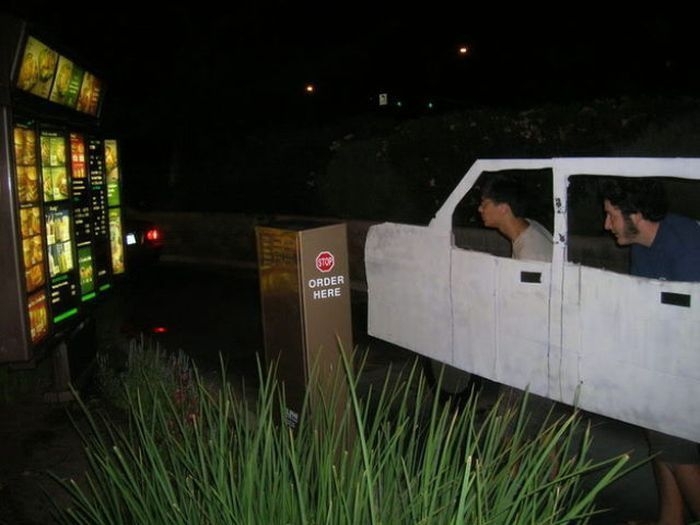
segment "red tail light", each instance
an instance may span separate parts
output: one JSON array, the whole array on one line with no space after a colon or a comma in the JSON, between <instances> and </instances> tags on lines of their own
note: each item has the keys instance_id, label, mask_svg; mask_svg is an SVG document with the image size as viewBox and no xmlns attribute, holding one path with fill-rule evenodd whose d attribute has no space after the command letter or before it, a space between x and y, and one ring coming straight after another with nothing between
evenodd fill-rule
<instances>
[{"instance_id":1,"label":"red tail light","mask_svg":"<svg viewBox=\"0 0 700 525\"><path fill-rule=\"evenodd\" d=\"M157 241L161 239L161 234L159 230L155 228L151 228L146 232L145 236L148 241Z\"/></svg>"}]
</instances>

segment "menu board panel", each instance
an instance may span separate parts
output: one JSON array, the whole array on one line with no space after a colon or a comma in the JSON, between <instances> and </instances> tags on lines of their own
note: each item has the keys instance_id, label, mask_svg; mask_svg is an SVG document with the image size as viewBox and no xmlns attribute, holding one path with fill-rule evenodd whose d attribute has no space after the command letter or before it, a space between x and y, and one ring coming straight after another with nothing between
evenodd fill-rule
<instances>
[{"instance_id":1,"label":"menu board panel","mask_svg":"<svg viewBox=\"0 0 700 525\"><path fill-rule=\"evenodd\" d=\"M15 86L19 89L50 101L93 116L97 116L103 94L103 84L102 80L71 60L57 52L33 36L29 36L26 41Z\"/></svg>"},{"instance_id":2,"label":"menu board panel","mask_svg":"<svg viewBox=\"0 0 700 525\"><path fill-rule=\"evenodd\" d=\"M74 268L72 249L72 238L70 228L70 211L67 206L49 205L46 209L46 229L47 247L49 255L49 275L52 277L69 272Z\"/></svg>"},{"instance_id":3,"label":"menu board panel","mask_svg":"<svg viewBox=\"0 0 700 525\"><path fill-rule=\"evenodd\" d=\"M58 53L34 37L30 36L27 41L21 62L20 69L16 84L18 88L43 98L49 98L50 91L52 86L58 59Z\"/></svg>"},{"instance_id":4,"label":"menu board panel","mask_svg":"<svg viewBox=\"0 0 700 525\"><path fill-rule=\"evenodd\" d=\"M80 286L81 300L85 301L95 297L94 267L94 263L91 246L84 246L82 247L78 247L78 258L80 281Z\"/></svg>"},{"instance_id":5,"label":"menu board panel","mask_svg":"<svg viewBox=\"0 0 700 525\"><path fill-rule=\"evenodd\" d=\"M121 212L120 208L109 208L110 236L110 249L113 274L121 274L125 272L124 256L123 233L121 218Z\"/></svg>"},{"instance_id":6,"label":"menu board panel","mask_svg":"<svg viewBox=\"0 0 700 525\"><path fill-rule=\"evenodd\" d=\"M27 300L30 334L31 342L36 343L48 335L48 310L44 287L46 283L45 266L45 249L43 241L43 233L42 214L39 189L40 185L37 162L37 134L31 123L16 123L13 127L13 145L15 156L15 184L19 206L20 230L26 293L30 294Z\"/></svg>"},{"instance_id":7,"label":"menu board panel","mask_svg":"<svg viewBox=\"0 0 700 525\"><path fill-rule=\"evenodd\" d=\"M121 202L120 191L120 182L119 159L117 141L112 139L104 140L105 148L105 168L107 176L107 188L108 206L111 207L119 206Z\"/></svg>"},{"instance_id":8,"label":"menu board panel","mask_svg":"<svg viewBox=\"0 0 700 525\"><path fill-rule=\"evenodd\" d=\"M76 244L80 279L80 295L82 302L95 298L94 267L94 260L92 246L92 240L93 224L91 207L90 186L87 174L85 141L83 135L72 132L69 136L70 147L71 183L75 240Z\"/></svg>"},{"instance_id":9,"label":"menu board panel","mask_svg":"<svg viewBox=\"0 0 700 525\"><path fill-rule=\"evenodd\" d=\"M68 171L67 142L65 134L54 130L42 129L40 134L41 168L44 203L44 211L45 233L49 279L50 307L53 322L58 323L78 313L79 295L78 270L75 262L71 198L68 182Z\"/></svg>"},{"instance_id":10,"label":"menu board panel","mask_svg":"<svg viewBox=\"0 0 700 525\"><path fill-rule=\"evenodd\" d=\"M75 109L79 94L84 72L84 70L65 57L59 56L56 76L50 93L49 100Z\"/></svg>"},{"instance_id":11,"label":"menu board panel","mask_svg":"<svg viewBox=\"0 0 700 525\"><path fill-rule=\"evenodd\" d=\"M13 129L17 184L19 201L21 203L39 202L39 182L37 165L36 146L36 133L31 127L18 124Z\"/></svg>"},{"instance_id":12,"label":"menu board panel","mask_svg":"<svg viewBox=\"0 0 700 525\"><path fill-rule=\"evenodd\" d=\"M90 188L90 205L92 216L95 280L98 291L105 290L111 286L111 251L108 220L108 210L105 179L104 144L102 140L91 137L88 141L88 172Z\"/></svg>"},{"instance_id":13,"label":"menu board panel","mask_svg":"<svg viewBox=\"0 0 700 525\"><path fill-rule=\"evenodd\" d=\"M45 338L48 334L49 329L48 316L48 311L46 297L46 293L43 289L29 296L28 301L28 309L30 332L30 338L32 343L36 343Z\"/></svg>"},{"instance_id":14,"label":"menu board panel","mask_svg":"<svg viewBox=\"0 0 700 525\"><path fill-rule=\"evenodd\" d=\"M34 291L45 284L44 263L44 253L42 237L41 220L41 214L39 206L31 206L20 209L21 229L25 274L26 288L28 292Z\"/></svg>"},{"instance_id":15,"label":"menu board panel","mask_svg":"<svg viewBox=\"0 0 700 525\"><path fill-rule=\"evenodd\" d=\"M97 77L86 71L83 76L82 82L77 102L76 110L96 116L99 108L99 104L102 93L102 83Z\"/></svg>"},{"instance_id":16,"label":"menu board panel","mask_svg":"<svg viewBox=\"0 0 700 525\"><path fill-rule=\"evenodd\" d=\"M124 260L124 241L121 216L121 196L120 192L121 186L119 151L117 141L113 139L106 139L104 142L104 152L106 179L107 202L109 217L110 245L112 272L115 275L124 273L125 269Z\"/></svg>"},{"instance_id":17,"label":"menu board panel","mask_svg":"<svg viewBox=\"0 0 700 525\"><path fill-rule=\"evenodd\" d=\"M68 171L66 159L66 142L65 137L57 132L47 131L43 131L41 135L41 156L43 188L43 194L44 202L49 202L68 199L69 195L68 184Z\"/></svg>"},{"instance_id":18,"label":"menu board panel","mask_svg":"<svg viewBox=\"0 0 700 525\"><path fill-rule=\"evenodd\" d=\"M76 276L77 272L73 251L73 246L70 219L70 210L68 202L46 205L45 212L46 234L48 255L52 320L57 323L78 313L77 309L78 303L78 285Z\"/></svg>"}]
</instances>

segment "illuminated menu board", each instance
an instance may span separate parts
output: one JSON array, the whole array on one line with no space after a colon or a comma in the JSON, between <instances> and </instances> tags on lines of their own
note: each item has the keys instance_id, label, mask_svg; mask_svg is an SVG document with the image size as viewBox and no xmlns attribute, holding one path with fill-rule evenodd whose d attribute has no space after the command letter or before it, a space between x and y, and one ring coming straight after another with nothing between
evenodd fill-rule
<instances>
[{"instance_id":1,"label":"illuminated menu board","mask_svg":"<svg viewBox=\"0 0 700 525\"><path fill-rule=\"evenodd\" d=\"M91 314L90 301L112 285L113 271L123 271L123 257L117 237L121 235L121 192L117 157L110 158L111 181L108 189L104 140L91 140L101 132L99 119L107 84L89 65L81 63L79 57L63 53L55 32L33 34L33 25L25 20L0 14L0 53L4 70L0 88L3 109L0 118L4 140L0 145L0 291L0 364L31 360L41 350L49 350L73 333L84 330L80 322Z\"/></svg>"},{"instance_id":2,"label":"illuminated menu board","mask_svg":"<svg viewBox=\"0 0 700 525\"><path fill-rule=\"evenodd\" d=\"M68 181L67 143L65 135L60 132L49 130L42 130L40 134L41 172L43 186L45 235L48 259L50 307L53 322L58 323L77 314L79 302L78 273L73 246L72 211Z\"/></svg>"},{"instance_id":3,"label":"illuminated menu board","mask_svg":"<svg viewBox=\"0 0 700 525\"><path fill-rule=\"evenodd\" d=\"M88 140L88 173L90 188L90 205L92 216L94 269L95 284L99 292L107 289L111 286L111 249L109 231L109 217L108 213L103 140L92 138Z\"/></svg>"},{"instance_id":4,"label":"illuminated menu board","mask_svg":"<svg viewBox=\"0 0 700 525\"><path fill-rule=\"evenodd\" d=\"M27 41L22 59L19 73L16 84L18 88L43 98L48 98L51 90L55 73L56 65L58 61L58 53L35 38L30 36Z\"/></svg>"},{"instance_id":5,"label":"illuminated menu board","mask_svg":"<svg viewBox=\"0 0 700 525\"><path fill-rule=\"evenodd\" d=\"M77 107L76 106L84 73L84 70L65 57L59 56L56 76L50 93L49 100L73 108Z\"/></svg>"},{"instance_id":6,"label":"illuminated menu board","mask_svg":"<svg viewBox=\"0 0 700 525\"><path fill-rule=\"evenodd\" d=\"M15 85L19 89L50 101L93 116L97 116L103 94L103 83L99 78L60 54L33 36L28 36L26 43Z\"/></svg>"},{"instance_id":7,"label":"illuminated menu board","mask_svg":"<svg viewBox=\"0 0 700 525\"><path fill-rule=\"evenodd\" d=\"M107 178L106 179L108 202L109 208L121 205L120 192L119 154L116 140L104 140L105 150L105 166Z\"/></svg>"},{"instance_id":8,"label":"illuminated menu board","mask_svg":"<svg viewBox=\"0 0 700 525\"><path fill-rule=\"evenodd\" d=\"M47 336L49 329L49 318L45 286L46 280L44 265L46 252L43 242L43 231L38 162L37 161L37 134L31 123L26 124L16 123L13 128L13 142L15 157L15 185L19 204L20 230L23 255L23 263L31 343L37 343Z\"/></svg>"},{"instance_id":9,"label":"illuminated menu board","mask_svg":"<svg viewBox=\"0 0 700 525\"><path fill-rule=\"evenodd\" d=\"M106 177L106 182L107 200L109 211L110 249L113 274L121 274L125 272L124 255L124 241L120 203L121 205L121 198L120 194L121 182L118 144L116 140L109 139L104 141L104 150Z\"/></svg>"},{"instance_id":10,"label":"illuminated menu board","mask_svg":"<svg viewBox=\"0 0 700 525\"><path fill-rule=\"evenodd\" d=\"M64 136L57 132L43 131L41 135L41 170L43 185L43 197L45 203L56 201L65 200L69 198L68 175L66 140Z\"/></svg>"},{"instance_id":11,"label":"illuminated menu board","mask_svg":"<svg viewBox=\"0 0 700 525\"><path fill-rule=\"evenodd\" d=\"M102 83L97 77L86 71L83 76L82 82L77 101L76 108L79 111L93 115L97 115L99 104L102 94Z\"/></svg>"},{"instance_id":12,"label":"illuminated menu board","mask_svg":"<svg viewBox=\"0 0 700 525\"><path fill-rule=\"evenodd\" d=\"M121 218L121 210L118 208L110 208L109 211L110 233L110 249L113 274L121 274L125 272L124 255L123 232Z\"/></svg>"},{"instance_id":13,"label":"illuminated menu board","mask_svg":"<svg viewBox=\"0 0 700 525\"><path fill-rule=\"evenodd\" d=\"M90 185L88 177L86 149L83 135L76 133L71 133L69 137L70 144L71 186L74 220L74 230L77 253L79 273L80 296L82 301L88 301L95 297L94 259L93 255L92 240L93 225L91 207Z\"/></svg>"}]
</instances>

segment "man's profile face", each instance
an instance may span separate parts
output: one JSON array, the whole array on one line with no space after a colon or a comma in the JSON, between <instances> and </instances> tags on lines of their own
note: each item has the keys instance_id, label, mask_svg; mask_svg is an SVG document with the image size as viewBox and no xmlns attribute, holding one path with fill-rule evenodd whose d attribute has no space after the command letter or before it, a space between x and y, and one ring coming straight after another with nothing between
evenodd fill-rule
<instances>
[{"instance_id":1,"label":"man's profile face","mask_svg":"<svg viewBox=\"0 0 700 525\"><path fill-rule=\"evenodd\" d=\"M629 245L637 242L639 231L635 224L631 215L625 215L618 207L613 205L606 199L604 202L605 220L604 225L605 230L610 231L616 239L618 245L623 246Z\"/></svg>"},{"instance_id":2,"label":"man's profile face","mask_svg":"<svg viewBox=\"0 0 700 525\"><path fill-rule=\"evenodd\" d=\"M478 210L485 226L491 228L497 228L503 214L503 203L497 203L490 198L482 197Z\"/></svg>"}]
</instances>

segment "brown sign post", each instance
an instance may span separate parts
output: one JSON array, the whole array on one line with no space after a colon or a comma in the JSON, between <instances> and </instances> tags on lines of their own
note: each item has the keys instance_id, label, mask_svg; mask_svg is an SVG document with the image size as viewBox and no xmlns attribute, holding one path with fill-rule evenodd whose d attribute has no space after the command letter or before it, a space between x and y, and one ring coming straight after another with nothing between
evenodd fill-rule
<instances>
[{"instance_id":1,"label":"brown sign post","mask_svg":"<svg viewBox=\"0 0 700 525\"><path fill-rule=\"evenodd\" d=\"M262 313L266 363L276 365L277 379L284 388L285 400L283 419L288 426L295 428L308 390L312 410L318 405L321 395L327 403L334 395L337 411L345 407L347 396L346 377L341 359L342 351L348 356L348 362L352 363L352 334L350 285L347 246L347 229L344 223L325 225L298 222L256 227Z\"/></svg>"}]
</instances>

